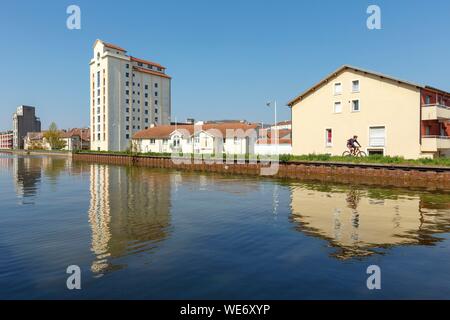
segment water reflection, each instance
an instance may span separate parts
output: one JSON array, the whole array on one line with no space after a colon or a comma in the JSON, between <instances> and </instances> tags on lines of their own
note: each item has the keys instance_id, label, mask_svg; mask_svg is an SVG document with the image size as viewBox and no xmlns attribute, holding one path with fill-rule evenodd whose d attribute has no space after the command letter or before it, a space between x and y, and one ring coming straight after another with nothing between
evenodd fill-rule
<instances>
[{"instance_id":1,"label":"water reflection","mask_svg":"<svg viewBox=\"0 0 450 320\"><path fill-rule=\"evenodd\" d=\"M171 184L174 176L166 173L159 173L137 168L124 168L101 165L92 165L90 171L90 191L91 195L89 213L89 220L92 230L92 250L97 257L91 267L91 271L100 274L122 268L126 266L117 262L117 258L132 254L137 254L150 251L156 247L158 243L168 237L170 224Z\"/></svg>"},{"instance_id":2,"label":"water reflection","mask_svg":"<svg viewBox=\"0 0 450 320\"><path fill-rule=\"evenodd\" d=\"M437 234L450 231L450 197L446 194L415 193L406 191L400 192L390 189L359 189L355 187L342 187L322 185L320 186L291 186L291 199L292 219L298 230L312 236L327 240L330 246L335 247L337 251L332 255L339 259L355 258L384 252L379 249L402 245L433 245L441 240Z\"/></svg>"}]
</instances>

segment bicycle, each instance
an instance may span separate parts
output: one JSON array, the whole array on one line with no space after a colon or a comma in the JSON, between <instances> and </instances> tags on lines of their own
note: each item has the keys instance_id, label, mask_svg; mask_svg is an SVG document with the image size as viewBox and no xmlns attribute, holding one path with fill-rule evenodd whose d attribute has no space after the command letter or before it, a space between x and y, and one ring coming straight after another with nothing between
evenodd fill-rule
<instances>
[{"instance_id":1,"label":"bicycle","mask_svg":"<svg viewBox=\"0 0 450 320\"><path fill-rule=\"evenodd\" d=\"M359 147L354 147L352 151L347 151L349 150L344 151L342 155L344 157L350 156L353 157L365 157L367 156L366 152L362 151L361 151Z\"/></svg>"}]
</instances>

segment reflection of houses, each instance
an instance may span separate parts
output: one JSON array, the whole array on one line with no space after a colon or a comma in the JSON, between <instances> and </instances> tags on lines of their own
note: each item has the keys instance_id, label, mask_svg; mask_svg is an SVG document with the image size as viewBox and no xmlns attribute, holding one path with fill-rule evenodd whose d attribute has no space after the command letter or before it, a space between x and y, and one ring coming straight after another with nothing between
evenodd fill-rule
<instances>
[{"instance_id":1,"label":"reflection of houses","mask_svg":"<svg viewBox=\"0 0 450 320\"><path fill-rule=\"evenodd\" d=\"M170 125L156 126L136 133L133 137L133 144L137 152L153 152L158 153L165 152L170 153L175 152L205 154L250 154L254 152L254 145L257 135L257 125L241 122L206 123L198 122L194 125Z\"/></svg>"},{"instance_id":2,"label":"reflection of houses","mask_svg":"<svg viewBox=\"0 0 450 320\"><path fill-rule=\"evenodd\" d=\"M13 172L14 180L16 188L16 192L20 197L27 198L35 196L37 192L41 179L42 174L41 170L42 164L42 158L26 157L14 157L13 160Z\"/></svg>"},{"instance_id":3,"label":"reflection of houses","mask_svg":"<svg viewBox=\"0 0 450 320\"><path fill-rule=\"evenodd\" d=\"M313 236L325 239L334 247L340 250L334 255L340 259L369 255L375 253L376 249L399 245L429 245L439 240L433 234L443 232L448 232L450 228L450 216L448 212L448 199L444 205L445 209L433 204L438 196L432 199L429 203L423 195L389 196L378 194L374 191L348 190L314 190L303 187L293 187L291 196L292 218L297 225L299 230Z\"/></svg>"},{"instance_id":4,"label":"reflection of houses","mask_svg":"<svg viewBox=\"0 0 450 320\"><path fill-rule=\"evenodd\" d=\"M89 213L89 219L92 230L92 250L96 256L91 268L93 272L103 272L122 267L112 263L112 259L139 252L143 252L153 249L156 243L168 237L168 228L170 224L170 198L172 177L164 173L160 174L138 168L134 168L128 171L122 167L115 167L96 165L91 165L90 189L91 197Z\"/></svg>"}]
</instances>

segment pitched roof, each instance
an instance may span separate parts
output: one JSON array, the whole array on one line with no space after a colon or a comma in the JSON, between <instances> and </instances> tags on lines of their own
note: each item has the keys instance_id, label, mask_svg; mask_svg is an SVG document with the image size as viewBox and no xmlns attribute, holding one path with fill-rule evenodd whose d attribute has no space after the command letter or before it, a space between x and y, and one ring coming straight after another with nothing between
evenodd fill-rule
<instances>
[{"instance_id":1,"label":"pitched roof","mask_svg":"<svg viewBox=\"0 0 450 320\"><path fill-rule=\"evenodd\" d=\"M155 71L148 70L144 68L137 67L133 67L133 70L140 72L141 72L153 75L160 76L166 78L171 79L171 77L163 73L162 73Z\"/></svg>"},{"instance_id":2,"label":"pitched roof","mask_svg":"<svg viewBox=\"0 0 450 320\"><path fill-rule=\"evenodd\" d=\"M115 49L120 51L127 52L126 50L116 45L110 43L106 43L106 42L100 40L104 45L105 46L109 48Z\"/></svg>"},{"instance_id":3,"label":"pitched roof","mask_svg":"<svg viewBox=\"0 0 450 320\"><path fill-rule=\"evenodd\" d=\"M90 129L88 128L74 128L69 130L61 133L61 138L71 138L75 136L79 136L82 140L86 141L90 141Z\"/></svg>"},{"instance_id":4,"label":"pitched roof","mask_svg":"<svg viewBox=\"0 0 450 320\"><path fill-rule=\"evenodd\" d=\"M188 125L163 125L157 126L140 131L133 135L133 139L160 139L169 138L174 131L179 130L187 130L191 135L196 132L212 130L208 133L215 135L212 129L218 130L221 133L222 137L226 137L227 130L243 130L244 132L250 129L255 129L259 126L257 124L237 123L221 123L219 124Z\"/></svg>"},{"instance_id":5,"label":"pitched roof","mask_svg":"<svg viewBox=\"0 0 450 320\"><path fill-rule=\"evenodd\" d=\"M316 84L293 99L286 104L291 107L296 103L304 98L319 88L323 85L329 82L330 79L335 77L344 71L349 70L360 72L371 75L376 76L382 79L386 79L418 88L423 89L427 89L440 92L446 95L450 95L448 92L428 86L415 83L403 80L377 72L367 70L349 65L344 65L333 72Z\"/></svg>"},{"instance_id":6,"label":"pitched roof","mask_svg":"<svg viewBox=\"0 0 450 320\"><path fill-rule=\"evenodd\" d=\"M131 61L133 61L137 62L154 66L159 67L163 69L167 69L165 67L157 63L142 59L131 56L130 57Z\"/></svg>"}]
</instances>

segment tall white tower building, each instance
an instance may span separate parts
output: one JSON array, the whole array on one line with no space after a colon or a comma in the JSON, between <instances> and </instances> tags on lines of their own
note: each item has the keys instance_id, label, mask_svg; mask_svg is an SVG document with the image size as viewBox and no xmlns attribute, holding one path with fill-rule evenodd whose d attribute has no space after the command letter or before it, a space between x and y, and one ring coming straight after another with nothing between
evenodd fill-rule
<instances>
[{"instance_id":1,"label":"tall white tower building","mask_svg":"<svg viewBox=\"0 0 450 320\"><path fill-rule=\"evenodd\" d=\"M170 124L171 106L171 77L165 74L165 67L153 62L140 59L127 55L126 50L115 45L104 42L97 39L93 47L94 55L90 63L90 113L91 135L91 149L101 151L124 151L130 148L131 138L135 132L148 128L152 125Z\"/></svg>"}]
</instances>

